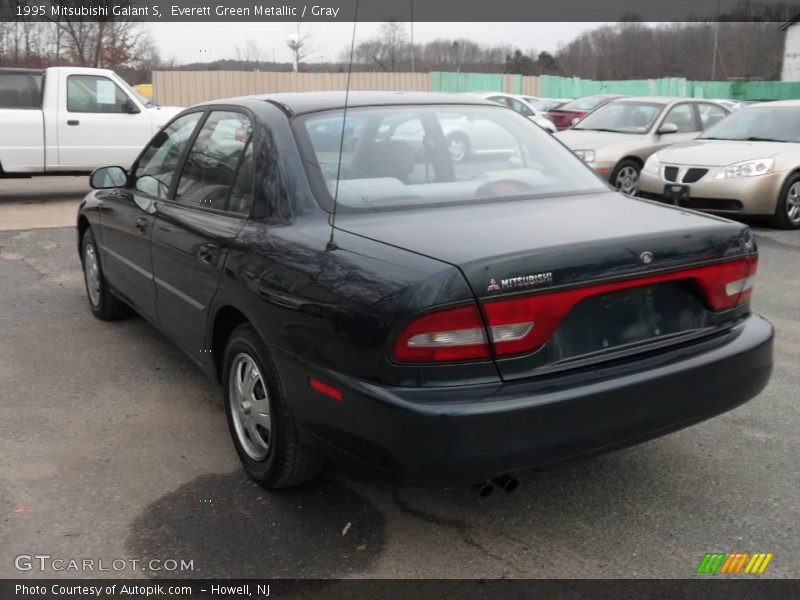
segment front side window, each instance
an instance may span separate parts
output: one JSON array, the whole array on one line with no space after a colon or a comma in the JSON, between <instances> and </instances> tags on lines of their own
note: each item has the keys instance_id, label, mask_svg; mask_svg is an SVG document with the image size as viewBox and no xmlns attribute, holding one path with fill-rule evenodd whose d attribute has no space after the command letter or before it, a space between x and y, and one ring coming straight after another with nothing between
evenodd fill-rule
<instances>
[{"instance_id":1,"label":"front side window","mask_svg":"<svg viewBox=\"0 0 800 600\"><path fill-rule=\"evenodd\" d=\"M529 120L512 111L490 106L420 106L350 108L345 118L341 110L320 112L298 118L295 125L312 178L324 183L325 195L320 200L324 208L331 209L336 196L337 210L375 211L463 202L478 202L507 197L527 197L606 190L605 185L570 152ZM340 134L338 140L320 132Z\"/></svg>"},{"instance_id":2,"label":"front side window","mask_svg":"<svg viewBox=\"0 0 800 600\"><path fill-rule=\"evenodd\" d=\"M650 130L657 118L664 108L664 104L648 102L617 101L606 104L590 114L573 127L575 129L609 131L621 133L631 133L642 134Z\"/></svg>"},{"instance_id":3,"label":"front side window","mask_svg":"<svg viewBox=\"0 0 800 600\"><path fill-rule=\"evenodd\" d=\"M180 160L197 124L203 115L203 112L194 112L178 118L157 134L146 149L139 160L134 175L134 183L135 189L150 196L161 199L167 198L172 181L179 167Z\"/></svg>"},{"instance_id":4,"label":"front side window","mask_svg":"<svg viewBox=\"0 0 800 600\"><path fill-rule=\"evenodd\" d=\"M212 111L197 136L183 168L177 188L175 200L182 203L221 210L226 210L228 200L240 162L244 154L252 132L252 125L248 117L238 112Z\"/></svg>"},{"instance_id":5,"label":"front side window","mask_svg":"<svg viewBox=\"0 0 800 600\"><path fill-rule=\"evenodd\" d=\"M688 133L695 132L700 130L695 118L695 111L693 105L688 103L674 106L666 116L662 124L673 124L677 126L677 133Z\"/></svg>"},{"instance_id":6,"label":"front side window","mask_svg":"<svg viewBox=\"0 0 800 600\"><path fill-rule=\"evenodd\" d=\"M67 110L71 112L110 113L128 113L124 105L130 101L128 97L115 82L105 76L83 75L70 75L67 81Z\"/></svg>"}]
</instances>

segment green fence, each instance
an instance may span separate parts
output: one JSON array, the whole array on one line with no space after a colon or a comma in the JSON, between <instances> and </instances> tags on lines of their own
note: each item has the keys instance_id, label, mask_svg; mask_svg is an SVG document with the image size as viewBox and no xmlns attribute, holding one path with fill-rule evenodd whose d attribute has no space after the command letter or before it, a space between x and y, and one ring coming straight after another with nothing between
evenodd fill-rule
<instances>
[{"instance_id":1,"label":"green fence","mask_svg":"<svg viewBox=\"0 0 800 600\"><path fill-rule=\"evenodd\" d=\"M722 82L692 81L681 78L667 78L642 80L600 81L552 76L541 76L539 83L539 95L547 97L578 97L583 95L599 93L616 93L628 95L661 95L706 98L727 98L745 100L767 100L796 99L800 98L800 82L758 81L742 81Z\"/></svg>"},{"instance_id":2,"label":"green fence","mask_svg":"<svg viewBox=\"0 0 800 600\"><path fill-rule=\"evenodd\" d=\"M627 95L651 95L708 98L727 98L745 100L767 100L800 99L800 82L760 81L691 81L684 78L667 78L636 80L602 81L568 77L549 76L533 77L485 73L430 72L430 89L434 91L455 92L484 91L503 91L511 93L524 93L546 97L572 98L596 93L611 93Z\"/></svg>"},{"instance_id":3,"label":"green fence","mask_svg":"<svg viewBox=\"0 0 800 600\"><path fill-rule=\"evenodd\" d=\"M445 92L469 92L492 91L514 93L518 94L522 93L522 76L518 75L483 73L439 72L430 72L430 79L431 90Z\"/></svg>"}]
</instances>

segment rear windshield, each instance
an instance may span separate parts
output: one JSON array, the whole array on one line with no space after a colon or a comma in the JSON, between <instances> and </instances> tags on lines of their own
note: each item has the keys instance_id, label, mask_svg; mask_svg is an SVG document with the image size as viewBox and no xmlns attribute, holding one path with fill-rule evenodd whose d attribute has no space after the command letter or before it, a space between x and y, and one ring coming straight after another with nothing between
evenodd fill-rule
<instances>
[{"instance_id":1,"label":"rear windshield","mask_svg":"<svg viewBox=\"0 0 800 600\"><path fill-rule=\"evenodd\" d=\"M323 207L330 210L336 197L337 210L374 211L455 203L488 201L499 198L547 196L608 190L599 178L567 149L528 119L506 108L483 106L406 106L350 108L345 116L342 110L320 112L300 117L295 124L312 178L320 183Z\"/></svg>"},{"instance_id":2,"label":"rear windshield","mask_svg":"<svg viewBox=\"0 0 800 600\"><path fill-rule=\"evenodd\" d=\"M590 111L602 103L608 100L608 97L602 96L586 96L584 97L578 98L568 102L558 107L560 110L565 110Z\"/></svg>"}]
</instances>

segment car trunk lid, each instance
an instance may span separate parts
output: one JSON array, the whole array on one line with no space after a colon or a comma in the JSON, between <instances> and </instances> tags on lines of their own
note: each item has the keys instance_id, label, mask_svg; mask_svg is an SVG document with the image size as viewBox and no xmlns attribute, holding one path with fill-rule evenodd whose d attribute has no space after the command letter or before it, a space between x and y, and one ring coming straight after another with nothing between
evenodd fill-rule
<instances>
[{"instance_id":1,"label":"car trunk lid","mask_svg":"<svg viewBox=\"0 0 800 600\"><path fill-rule=\"evenodd\" d=\"M339 215L336 227L458 266L465 277L491 326L493 306L504 299L552 296L592 288L592 293L576 299L558 322L544 346L522 356L497 357L502 376L511 378L586 356L614 352L624 347L708 329L720 323L690 279L672 275L746 255L753 246L747 227L727 220L658 205L612 192L522 201L510 201L361 215ZM533 303L530 311L544 310Z\"/></svg>"}]
</instances>

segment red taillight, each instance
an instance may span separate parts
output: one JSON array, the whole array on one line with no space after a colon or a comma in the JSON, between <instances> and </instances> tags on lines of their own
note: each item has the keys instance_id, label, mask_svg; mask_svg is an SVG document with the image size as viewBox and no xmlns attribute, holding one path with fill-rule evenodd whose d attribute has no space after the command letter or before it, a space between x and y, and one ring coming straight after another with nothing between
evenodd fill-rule
<instances>
[{"instance_id":1,"label":"red taillight","mask_svg":"<svg viewBox=\"0 0 800 600\"><path fill-rule=\"evenodd\" d=\"M485 336L483 323L476 307L472 305L441 310L424 315L411 322L402 330L395 343L393 354L395 359L406 362L448 362L489 358L490 354Z\"/></svg>"},{"instance_id":2,"label":"red taillight","mask_svg":"<svg viewBox=\"0 0 800 600\"><path fill-rule=\"evenodd\" d=\"M731 308L748 300L751 294L757 265L757 257L649 276L594 285L557 292L485 301L482 305L495 356L504 357L528 353L543 345L566 315L578 302L591 296L647 285L682 280L695 282L712 310L719 311ZM474 305L432 312L414 320L402 330L394 345L394 359L405 362L452 362L489 358L490 352L481 318Z\"/></svg>"}]
</instances>

